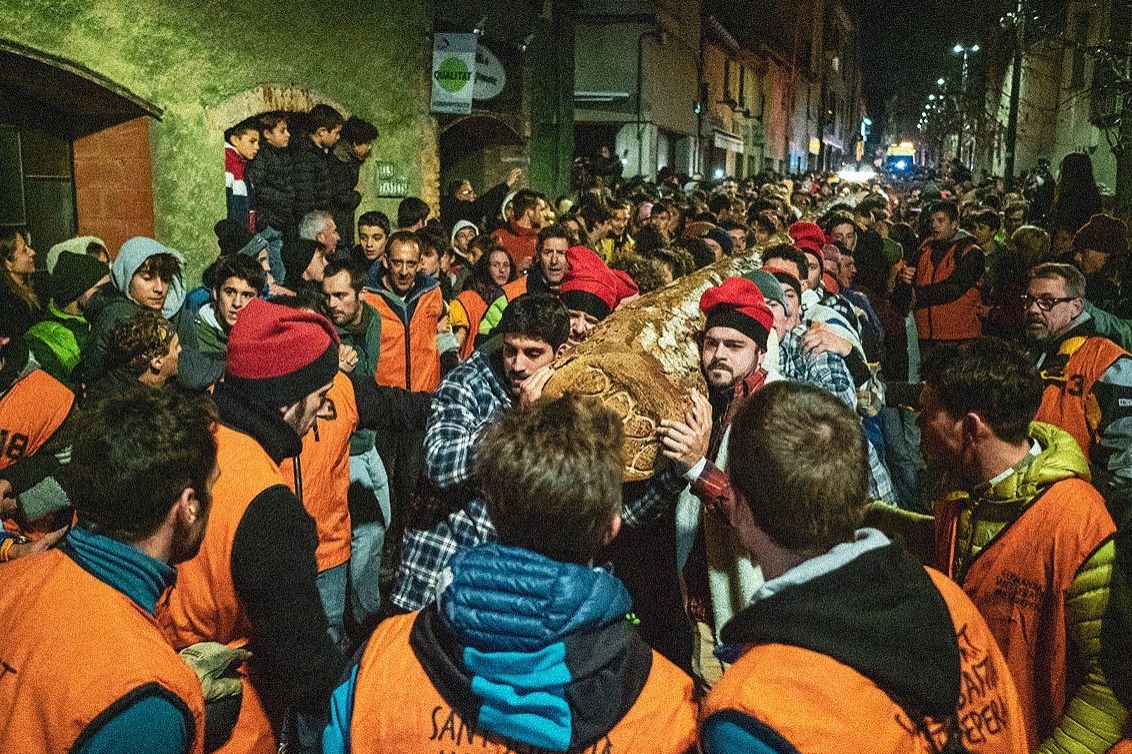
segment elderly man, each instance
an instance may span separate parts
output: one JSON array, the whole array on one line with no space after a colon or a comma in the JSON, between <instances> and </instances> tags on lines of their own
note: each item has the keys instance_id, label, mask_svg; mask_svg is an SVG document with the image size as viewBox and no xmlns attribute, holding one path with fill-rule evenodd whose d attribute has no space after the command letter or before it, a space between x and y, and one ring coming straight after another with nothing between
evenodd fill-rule
<instances>
[{"instance_id":1,"label":"elderly man","mask_svg":"<svg viewBox=\"0 0 1132 754\"><path fill-rule=\"evenodd\" d=\"M314 241L318 244L318 252L324 256L328 256L335 252L341 238L335 220L329 212L317 210L308 213L302 217L299 226L299 238Z\"/></svg>"}]
</instances>

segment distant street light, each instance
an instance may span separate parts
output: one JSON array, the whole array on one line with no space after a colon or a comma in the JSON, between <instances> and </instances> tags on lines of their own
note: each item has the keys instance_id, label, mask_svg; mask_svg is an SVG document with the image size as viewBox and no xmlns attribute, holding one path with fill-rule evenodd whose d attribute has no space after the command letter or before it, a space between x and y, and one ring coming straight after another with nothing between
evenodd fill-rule
<instances>
[{"instance_id":1,"label":"distant street light","mask_svg":"<svg viewBox=\"0 0 1132 754\"><path fill-rule=\"evenodd\" d=\"M942 76L941 78L937 79L936 84L941 87L945 85L946 81Z\"/></svg>"},{"instance_id":2,"label":"distant street light","mask_svg":"<svg viewBox=\"0 0 1132 754\"><path fill-rule=\"evenodd\" d=\"M967 81L970 55L978 52L980 48L977 43L966 48L962 43L956 45L951 49L954 54L963 55L961 83L958 102L960 113L959 129L957 140L957 151L956 158L963 163L964 139L964 133L966 129L966 112L965 101L967 93Z\"/></svg>"}]
</instances>

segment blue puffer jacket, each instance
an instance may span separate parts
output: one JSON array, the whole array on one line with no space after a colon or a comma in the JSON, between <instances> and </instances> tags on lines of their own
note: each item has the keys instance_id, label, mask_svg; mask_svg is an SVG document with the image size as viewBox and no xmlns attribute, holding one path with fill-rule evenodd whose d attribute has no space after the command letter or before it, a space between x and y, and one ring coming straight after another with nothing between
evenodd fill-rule
<instances>
[{"instance_id":1,"label":"blue puffer jacket","mask_svg":"<svg viewBox=\"0 0 1132 754\"><path fill-rule=\"evenodd\" d=\"M544 751L562 752L590 747L610 732L632 707L646 685L652 665L652 652L639 637L629 618L632 603L622 583L605 570L558 562L526 550L498 544L487 544L456 552L442 576L440 599L416 615L409 639L411 649L435 687L448 704L475 729ZM357 667L333 695L331 723L323 737L326 752L347 752Z\"/></svg>"},{"instance_id":2,"label":"blue puffer jacket","mask_svg":"<svg viewBox=\"0 0 1132 754\"><path fill-rule=\"evenodd\" d=\"M584 628L598 628L623 620L631 610L631 600L623 584L607 570L558 562L524 549L497 544L489 544L456 552L448 565L453 579L442 592L439 602L444 624L462 644L484 653L518 652L533 653L563 641Z\"/></svg>"}]
</instances>

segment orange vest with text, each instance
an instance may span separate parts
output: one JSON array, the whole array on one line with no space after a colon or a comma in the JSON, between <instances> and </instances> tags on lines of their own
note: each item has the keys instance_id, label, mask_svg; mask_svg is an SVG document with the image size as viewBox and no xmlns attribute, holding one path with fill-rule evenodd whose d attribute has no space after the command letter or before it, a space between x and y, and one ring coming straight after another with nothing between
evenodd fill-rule
<instances>
[{"instance_id":1,"label":"orange vest with text","mask_svg":"<svg viewBox=\"0 0 1132 754\"><path fill-rule=\"evenodd\" d=\"M351 550L351 521L348 506L348 493L350 482L349 455L351 434L357 429L359 419L353 387L349 377L342 372L338 372L327 395L328 407L332 414L330 419L317 419L315 425L303 438L300 458L302 482L302 504L315 521L318 538L316 558L319 573L349 561ZM293 461L287 458L279 467L290 488L295 491Z\"/></svg>"},{"instance_id":2,"label":"orange vest with text","mask_svg":"<svg viewBox=\"0 0 1132 754\"><path fill-rule=\"evenodd\" d=\"M169 642L178 650L198 642L213 641L239 648L248 645L252 630L248 617L236 594L231 571L233 548L237 529L251 501L268 487L287 484L279 468L254 438L221 424L216 429L219 475L212 493L213 502L203 544L196 557L178 565L178 582L158 608L158 616ZM269 718L255 687L255 681L246 664L240 671L243 695L239 716L231 738L218 751L224 754L274 754L277 747L276 726Z\"/></svg>"},{"instance_id":3,"label":"orange vest with text","mask_svg":"<svg viewBox=\"0 0 1132 754\"><path fill-rule=\"evenodd\" d=\"M800 752L810 754L930 754L934 751L925 734L918 732L902 708L875 683L852 668L828 656L793 645L767 644L750 647L725 673L701 706L702 719L725 710L736 710L769 726ZM936 571L927 571L947 603L960 647L961 690L957 713L963 743L972 754L1023 754L1028 751L1020 704L1006 667L1005 661L983 619L961 589ZM942 721L928 721L928 732L939 746L947 740Z\"/></svg>"},{"instance_id":4,"label":"orange vest with text","mask_svg":"<svg viewBox=\"0 0 1132 754\"><path fill-rule=\"evenodd\" d=\"M1116 360L1129 354L1114 342L1098 336L1068 338L1060 347L1059 354L1070 356L1061 374L1053 374L1043 369L1042 376L1046 386L1043 392L1041 405L1034 420L1055 425L1072 435L1087 458L1091 458L1099 439L1096 429L1100 420L1100 407L1093 393L1094 384Z\"/></svg>"},{"instance_id":5,"label":"orange vest with text","mask_svg":"<svg viewBox=\"0 0 1132 754\"><path fill-rule=\"evenodd\" d=\"M375 754L379 752L397 752L401 754L437 754L441 751L473 750L487 754L504 754L528 749L476 728L475 720L463 720L435 688L410 647L409 637L417 612L386 619L374 632L359 664L351 722L350 750L355 754ZM651 754L682 754L695 746L696 715L690 678L654 651L652 665L645 687L631 709L603 739L580 751L584 754L608 752L647 752Z\"/></svg>"},{"instance_id":6,"label":"orange vest with text","mask_svg":"<svg viewBox=\"0 0 1132 754\"><path fill-rule=\"evenodd\" d=\"M380 349L375 378L376 384L423 392L432 392L438 387L440 380L440 359L436 341L438 321L444 316L444 303L441 291L439 285L421 295L417 301L408 328L382 294L363 289L362 299L376 309L382 317Z\"/></svg>"},{"instance_id":7,"label":"orange vest with text","mask_svg":"<svg viewBox=\"0 0 1132 754\"><path fill-rule=\"evenodd\" d=\"M952 573L959 507L954 499L936 502L936 565L957 581L981 612L1004 655L1022 703L1031 750L1047 739L1062 720L1068 699L1076 693L1067 679L1079 684L1086 674L1083 665L1069 648L1066 595L1080 567L1116 530L1101 495L1088 482L1073 477L1053 484L975 556L964 574Z\"/></svg>"},{"instance_id":8,"label":"orange vest with text","mask_svg":"<svg viewBox=\"0 0 1132 754\"><path fill-rule=\"evenodd\" d=\"M155 619L126 595L87 572L59 549L0 566L0 615L4 616L3 638L0 645L0 750L7 754L59 754L80 747L111 715L125 710L132 702L157 694L168 700L184 714L192 754L203 753L204 706L199 679L166 642Z\"/></svg>"},{"instance_id":9,"label":"orange vest with text","mask_svg":"<svg viewBox=\"0 0 1132 754\"><path fill-rule=\"evenodd\" d=\"M72 391L42 369L36 369L20 380L5 394L0 398L0 470L21 459L35 454L39 449L55 432L67 417L74 403L74 395Z\"/></svg>"},{"instance_id":10,"label":"orange vest with text","mask_svg":"<svg viewBox=\"0 0 1132 754\"><path fill-rule=\"evenodd\" d=\"M465 311L469 324L469 332L459 351L459 357L461 361L466 360L474 350L475 335L479 332L479 326L483 316L489 306L478 293L473 290L464 290L456 298Z\"/></svg>"},{"instance_id":11,"label":"orange vest with text","mask_svg":"<svg viewBox=\"0 0 1132 754\"><path fill-rule=\"evenodd\" d=\"M913 308L919 339L931 341L951 341L978 338L982 333L982 325L979 316L979 309L982 303L981 293L978 286L974 286L957 299L948 303ZM975 246L968 237L963 237L953 241L938 263L933 263L930 243L925 243L918 258L913 284L916 288L947 281L954 272L961 247L964 253Z\"/></svg>"}]
</instances>

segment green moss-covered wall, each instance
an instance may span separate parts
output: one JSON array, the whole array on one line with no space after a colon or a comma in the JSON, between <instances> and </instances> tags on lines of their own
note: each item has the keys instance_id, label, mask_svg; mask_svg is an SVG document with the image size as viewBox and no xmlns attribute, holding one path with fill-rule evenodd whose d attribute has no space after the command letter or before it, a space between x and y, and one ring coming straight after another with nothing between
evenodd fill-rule
<instances>
[{"instance_id":1,"label":"green moss-covered wall","mask_svg":"<svg viewBox=\"0 0 1132 754\"><path fill-rule=\"evenodd\" d=\"M243 93L269 84L307 89L314 100L331 102L375 123L382 134L362 175L364 200L361 210L375 208L394 214L397 201L377 199L377 161L395 164L397 175L408 180L409 191L436 205L438 172L435 120L428 114L430 46L427 0L335 0L275 2L264 0L6 0L0 4L0 36L86 66L165 110L162 119L150 124L157 238L186 254L195 273L216 253L211 227L225 212L222 132L216 125L217 113Z\"/></svg>"}]
</instances>

